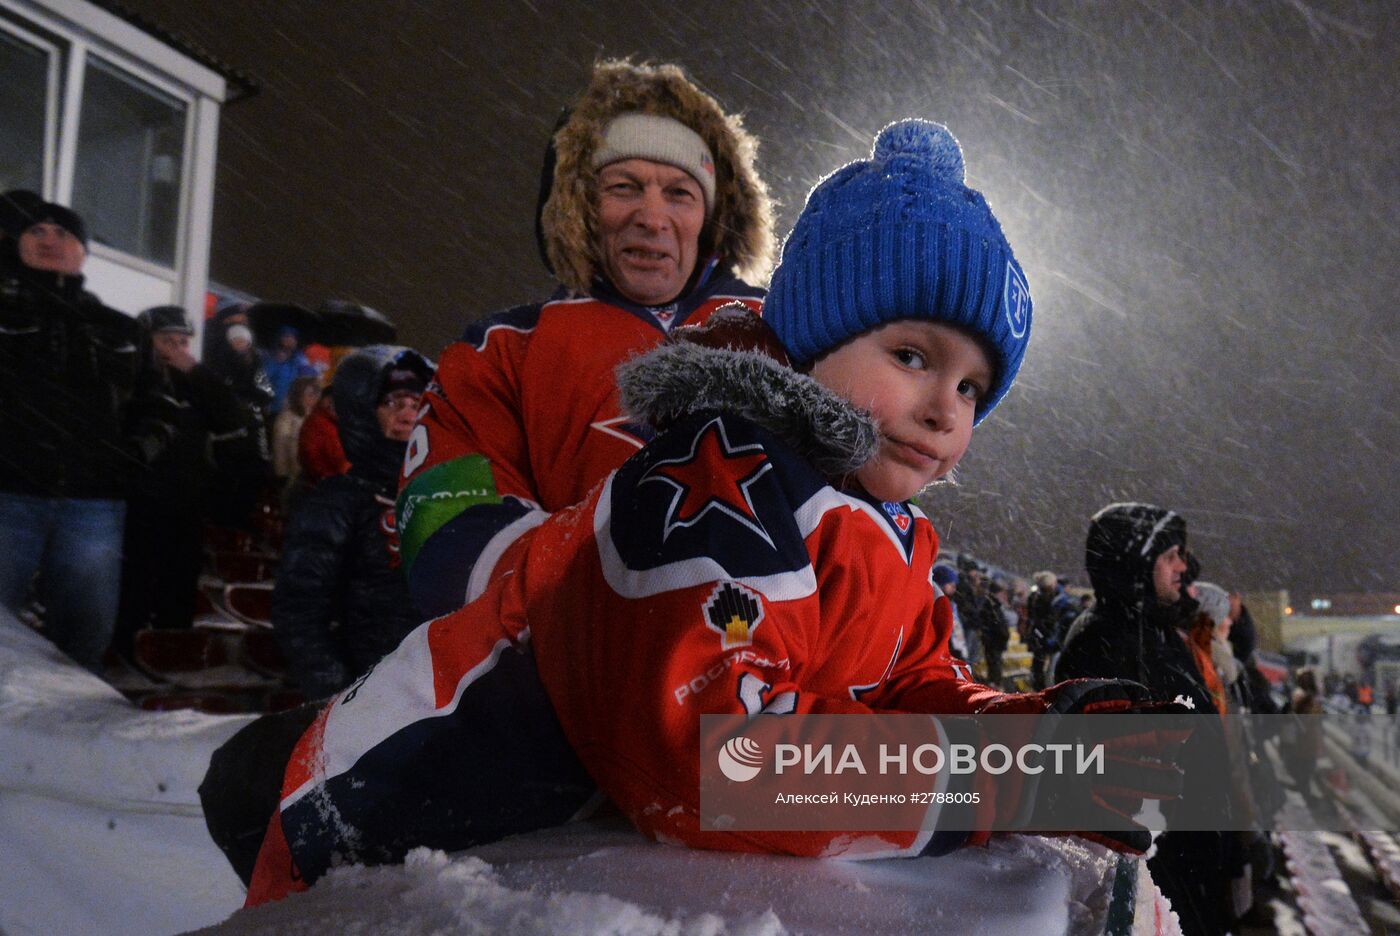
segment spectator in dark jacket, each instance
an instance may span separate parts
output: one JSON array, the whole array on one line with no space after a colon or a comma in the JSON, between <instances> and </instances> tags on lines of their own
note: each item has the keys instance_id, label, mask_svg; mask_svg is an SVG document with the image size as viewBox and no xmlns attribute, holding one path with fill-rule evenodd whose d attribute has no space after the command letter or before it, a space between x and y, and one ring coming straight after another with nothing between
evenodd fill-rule
<instances>
[{"instance_id":1,"label":"spectator in dark jacket","mask_svg":"<svg viewBox=\"0 0 1400 936\"><path fill-rule=\"evenodd\" d=\"M169 426L170 438L156 461L138 473L128 501L121 600L115 645L119 652L130 657L135 631L150 625L160 628L188 627L193 620L207 495L213 469L209 454L211 434L231 438L251 431L244 408L240 406L230 387L208 367L196 361L189 350L193 329L180 306L163 306L144 311L137 321L141 329L143 365L128 421Z\"/></svg>"},{"instance_id":2,"label":"spectator in dark jacket","mask_svg":"<svg viewBox=\"0 0 1400 936\"><path fill-rule=\"evenodd\" d=\"M1032 670L1032 681L1035 689L1045 688L1048 675L1048 665L1061 646L1060 640L1078 613L1077 605L1064 589L1053 572L1041 571L1032 576L1035 583L1028 599L1029 624L1026 642L1033 655Z\"/></svg>"},{"instance_id":3,"label":"spectator in dark jacket","mask_svg":"<svg viewBox=\"0 0 1400 936\"><path fill-rule=\"evenodd\" d=\"M108 307L83 289L87 236L82 218L65 206L6 196L7 231L0 268L0 544L0 605L14 614L25 604L36 573L46 635L81 665L98 672L115 623L120 580L121 548L128 478L159 438L137 440L128 433L125 420L138 366L137 329L133 318Z\"/></svg>"},{"instance_id":4,"label":"spectator in dark jacket","mask_svg":"<svg viewBox=\"0 0 1400 936\"><path fill-rule=\"evenodd\" d=\"M1009 605L1006 587L1002 582L994 580L988 583L984 601L982 630L987 669L987 684L1001 688L1003 677L1003 657L1008 646L1016 615Z\"/></svg>"},{"instance_id":5,"label":"spectator in dark jacket","mask_svg":"<svg viewBox=\"0 0 1400 936\"><path fill-rule=\"evenodd\" d=\"M962 624L966 645L968 662L979 668L985 659L983 628L986 601L983 577L984 569L978 561L968 554L960 554L957 559L958 584L956 589L950 596L958 618Z\"/></svg>"},{"instance_id":6,"label":"spectator in dark jacket","mask_svg":"<svg viewBox=\"0 0 1400 936\"><path fill-rule=\"evenodd\" d=\"M386 546L386 533L394 528L394 498L398 474L421 394L432 375L432 364L416 352L402 347L370 346L347 357L337 370L333 390L341 440L351 465L348 473L325 479L299 502L289 520L282 560L272 598L271 619L292 676L310 698L322 698L343 688L377 662L423 619L413 606L396 558Z\"/></svg>"},{"instance_id":7,"label":"spectator in dark jacket","mask_svg":"<svg viewBox=\"0 0 1400 936\"><path fill-rule=\"evenodd\" d=\"M1224 734L1217 711L1186 641L1184 627L1199 605L1183 591L1188 570L1185 520L1174 512L1146 504L1123 503L1106 506L1092 518L1086 542L1086 568L1095 592L1095 606L1081 615L1071 629L1056 665L1056 680L1088 677L1129 679L1145 685L1159 701L1180 700L1202 716L1183 754L1187 766L1185 797L1191 801L1214 804L1228 816L1229 799L1216 771L1190 769L1218 751L1216 763L1224 763ZM1156 854L1148 861L1153 876L1182 920L1183 931L1194 934L1225 934L1231 922L1229 883L1234 874L1231 837L1215 832L1169 832L1158 839Z\"/></svg>"},{"instance_id":8,"label":"spectator in dark jacket","mask_svg":"<svg viewBox=\"0 0 1400 936\"><path fill-rule=\"evenodd\" d=\"M274 394L253 345L253 335L242 312L235 312L220 321L216 319L215 327L222 330L222 339L206 343L206 363L230 388L243 410L247 431L231 437L215 435L213 453L218 480L219 498L211 504L211 520L225 526L250 529L255 508L271 477L271 453L269 435L269 409Z\"/></svg>"}]
</instances>

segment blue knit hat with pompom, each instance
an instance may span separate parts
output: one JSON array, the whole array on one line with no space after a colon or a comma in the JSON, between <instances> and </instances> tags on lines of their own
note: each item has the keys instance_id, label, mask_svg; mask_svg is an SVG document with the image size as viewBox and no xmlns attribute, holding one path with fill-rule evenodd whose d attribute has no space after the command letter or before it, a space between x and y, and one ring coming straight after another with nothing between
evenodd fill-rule
<instances>
[{"instance_id":1,"label":"blue knit hat with pompom","mask_svg":"<svg viewBox=\"0 0 1400 936\"><path fill-rule=\"evenodd\" d=\"M763 314L797 365L804 365L852 337L894 319L927 319L958 326L978 336L993 356L994 382L977 404L976 419L979 423L1007 393L1022 363L1030 333L1032 305L1024 274L982 194L966 186L962 149L947 128L934 122L908 118L885 127L876 137L870 159L851 162L816 184L784 245L780 263L773 274Z\"/></svg>"}]
</instances>

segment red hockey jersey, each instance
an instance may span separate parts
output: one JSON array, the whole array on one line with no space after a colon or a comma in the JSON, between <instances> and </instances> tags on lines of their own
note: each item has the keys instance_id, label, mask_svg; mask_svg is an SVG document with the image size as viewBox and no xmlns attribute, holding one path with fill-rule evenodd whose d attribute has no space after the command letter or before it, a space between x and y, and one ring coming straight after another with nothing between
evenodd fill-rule
<instances>
[{"instance_id":1,"label":"red hockey jersey","mask_svg":"<svg viewBox=\"0 0 1400 936\"><path fill-rule=\"evenodd\" d=\"M757 312L763 292L725 273L713 262L694 290L678 302L660 309L636 306L599 283L595 296L560 296L546 303L522 306L475 323L442 354L436 379L424 397L419 422L408 446L397 510L402 556L416 605L429 615L445 613L481 593L506 548L550 513L579 502L602 478L645 444L650 431L622 413L612 373L618 364L657 345L675 325L701 323L719 306L739 299Z\"/></svg>"},{"instance_id":2,"label":"red hockey jersey","mask_svg":"<svg viewBox=\"0 0 1400 936\"><path fill-rule=\"evenodd\" d=\"M325 712L299 744L285 777L280 829L301 873L312 880L337 861L393 861L415 844L454 850L508 832L563 821L586 800L589 776L647 835L693 846L810 855L865 857L916 854L929 833L726 833L701 830L698 817L700 714L914 712L967 714L1009 697L968 680L965 667L946 653L952 608L930 580L938 540L928 520L912 505L877 502L836 488L815 468L811 452L755 420L706 406L703 399L577 504L541 522L470 605L423 625ZM786 392L774 404L801 414L812 407ZM586 773L558 754L575 752Z\"/></svg>"}]
</instances>

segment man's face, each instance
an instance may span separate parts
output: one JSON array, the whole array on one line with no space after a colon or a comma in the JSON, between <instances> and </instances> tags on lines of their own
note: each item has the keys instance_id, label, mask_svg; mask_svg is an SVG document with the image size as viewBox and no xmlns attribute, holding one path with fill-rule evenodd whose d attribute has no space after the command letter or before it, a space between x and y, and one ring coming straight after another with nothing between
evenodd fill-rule
<instances>
[{"instance_id":1,"label":"man's face","mask_svg":"<svg viewBox=\"0 0 1400 936\"><path fill-rule=\"evenodd\" d=\"M32 269L68 275L75 275L81 272L86 258L86 251L80 240L65 228L50 222L40 222L26 229L19 237L19 252L21 261Z\"/></svg>"},{"instance_id":2,"label":"man's face","mask_svg":"<svg viewBox=\"0 0 1400 936\"><path fill-rule=\"evenodd\" d=\"M1166 605L1175 604L1180 598L1181 579L1186 569L1186 563L1179 546L1173 546L1156 557L1153 569L1153 585L1159 603Z\"/></svg>"},{"instance_id":3,"label":"man's face","mask_svg":"<svg viewBox=\"0 0 1400 936\"><path fill-rule=\"evenodd\" d=\"M842 344L814 364L810 375L828 389L873 415L880 430L877 455L856 470L854 477L869 494L883 501L903 502L952 470L966 451L971 437L977 401L991 384L992 366L978 342L955 328L929 320L901 319L868 331Z\"/></svg>"},{"instance_id":4,"label":"man's face","mask_svg":"<svg viewBox=\"0 0 1400 936\"><path fill-rule=\"evenodd\" d=\"M698 182L682 169L662 163L636 158L610 164L599 170L597 182L597 207L599 247L606 275L617 290L630 301L647 306L665 305L678 297L695 269L699 251L698 240L705 221L704 193Z\"/></svg>"},{"instance_id":5,"label":"man's face","mask_svg":"<svg viewBox=\"0 0 1400 936\"><path fill-rule=\"evenodd\" d=\"M153 352L157 361L168 365L188 354L192 337L181 332L169 331L156 332L151 336Z\"/></svg>"},{"instance_id":6,"label":"man's face","mask_svg":"<svg viewBox=\"0 0 1400 936\"><path fill-rule=\"evenodd\" d=\"M381 430L387 438L400 442L407 442L413 430L419 405L420 395L406 390L399 390L393 392L381 400L376 408L376 416Z\"/></svg>"}]
</instances>

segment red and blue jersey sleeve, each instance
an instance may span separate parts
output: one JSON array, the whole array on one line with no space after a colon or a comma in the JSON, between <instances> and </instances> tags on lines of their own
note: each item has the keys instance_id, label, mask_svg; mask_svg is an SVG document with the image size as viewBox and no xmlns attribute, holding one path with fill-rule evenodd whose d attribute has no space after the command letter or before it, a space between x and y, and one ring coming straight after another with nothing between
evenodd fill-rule
<instances>
[{"instance_id":1,"label":"red and blue jersey sleeve","mask_svg":"<svg viewBox=\"0 0 1400 936\"><path fill-rule=\"evenodd\" d=\"M602 479L645 445L653 433L621 410L613 370L624 361L657 345L667 335L657 311L626 307L590 297L560 298L541 305L523 306L476 323L444 353L407 452L398 505L398 522L403 561L416 605L429 616L447 613L483 592L495 569L509 567L525 535L549 514L580 502ZM737 293L756 310L760 292L724 278L709 293L682 302L667 322L700 322Z\"/></svg>"},{"instance_id":2,"label":"red and blue jersey sleeve","mask_svg":"<svg viewBox=\"0 0 1400 936\"><path fill-rule=\"evenodd\" d=\"M539 321L540 305L529 305L507 311L475 324L443 352L435 379L424 396L419 419L408 444L397 507L400 554L416 606L432 617L462 606L468 600L471 571L491 542L514 526L530 527L542 520L528 454L527 428L522 418L523 371L530 336Z\"/></svg>"}]
</instances>

